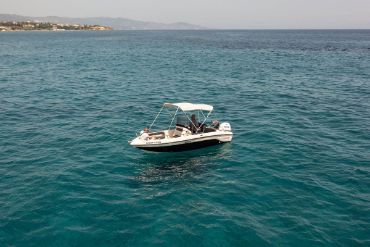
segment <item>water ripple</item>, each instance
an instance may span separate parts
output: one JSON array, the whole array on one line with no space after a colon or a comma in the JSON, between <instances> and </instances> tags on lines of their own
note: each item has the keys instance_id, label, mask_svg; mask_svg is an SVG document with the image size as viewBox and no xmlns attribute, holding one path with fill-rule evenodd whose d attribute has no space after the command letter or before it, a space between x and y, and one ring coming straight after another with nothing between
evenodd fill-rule
<instances>
[{"instance_id":1,"label":"water ripple","mask_svg":"<svg viewBox=\"0 0 370 247\"><path fill-rule=\"evenodd\" d=\"M1 33L0 58L0 243L6 246L123 246L172 245L187 246L194 244L205 246L259 246L276 245L339 246L370 245L370 211L370 151L370 86L370 34L368 30L328 31L216 31L82 32L47 32ZM210 103L216 107L213 118L230 121L235 135L232 143L196 151L173 154L153 154L134 149L126 143L140 129L149 124L163 102L186 101Z\"/></svg>"}]
</instances>

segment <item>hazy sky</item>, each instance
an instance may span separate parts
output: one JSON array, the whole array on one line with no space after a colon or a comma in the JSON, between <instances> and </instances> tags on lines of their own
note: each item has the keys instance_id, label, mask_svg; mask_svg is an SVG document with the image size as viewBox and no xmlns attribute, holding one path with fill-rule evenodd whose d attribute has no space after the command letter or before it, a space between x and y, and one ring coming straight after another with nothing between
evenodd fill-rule
<instances>
[{"instance_id":1,"label":"hazy sky","mask_svg":"<svg viewBox=\"0 0 370 247\"><path fill-rule=\"evenodd\" d=\"M52 15L70 17L94 17L98 16L119 17L141 20L170 23L182 21L214 28L370 28L370 0L103 0L4 0L0 0L0 13L8 13L32 16L43 16Z\"/></svg>"}]
</instances>

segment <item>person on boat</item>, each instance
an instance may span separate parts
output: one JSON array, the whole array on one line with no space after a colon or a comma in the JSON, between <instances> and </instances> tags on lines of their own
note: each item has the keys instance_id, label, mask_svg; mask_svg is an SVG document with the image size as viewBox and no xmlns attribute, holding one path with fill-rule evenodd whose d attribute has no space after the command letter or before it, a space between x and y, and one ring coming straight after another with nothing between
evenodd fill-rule
<instances>
[{"instance_id":1,"label":"person on boat","mask_svg":"<svg viewBox=\"0 0 370 247\"><path fill-rule=\"evenodd\" d=\"M218 129L220 125L220 122L217 120L213 120L211 126L212 127L216 129Z\"/></svg>"},{"instance_id":2,"label":"person on boat","mask_svg":"<svg viewBox=\"0 0 370 247\"><path fill-rule=\"evenodd\" d=\"M148 128L144 128L143 132L142 130L141 132L140 139L144 140L148 140L149 138L149 129Z\"/></svg>"},{"instance_id":3,"label":"person on boat","mask_svg":"<svg viewBox=\"0 0 370 247\"><path fill-rule=\"evenodd\" d=\"M195 114L192 114L191 117L191 123L190 130L193 132L191 133L196 133L198 130L198 122L197 122Z\"/></svg>"}]
</instances>

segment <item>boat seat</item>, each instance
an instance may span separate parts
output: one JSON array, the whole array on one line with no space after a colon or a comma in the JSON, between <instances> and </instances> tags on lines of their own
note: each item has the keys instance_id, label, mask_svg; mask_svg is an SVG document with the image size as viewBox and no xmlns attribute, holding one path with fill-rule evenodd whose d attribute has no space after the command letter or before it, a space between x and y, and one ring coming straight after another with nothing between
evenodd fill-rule
<instances>
[{"instance_id":1,"label":"boat seat","mask_svg":"<svg viewBox=\"0 0 370 247\"><path fill-rule=\"evenodd\" d=\"M174 131L174 137L180 137L182 133L182 130L184 130L180 127L176 127L176 129Z\"/></svg>"},{"instance_id":2,"label":"boat seat","mask_svg":"<svg viewBox=\"0 0 370 247\"><path fill-rule=\"evenodd\" d=\"M162 130L162 132L158 132L150 133L149 134L150 139L163 139L165 138L165 134Z\"/></svg>"},{"instance_id":3,"label":"boat seat","mask_svg":"<svg viewBox=\"0 0 370 247\"><path fill-rule=\"evenodd\" d=\"M182 133L182 127L181 129L177 127L176 128L176 129L169 130L168 132L168 136L171 138L173 138L180 137Z\"/></svg>"},{"instance_id":4,"label":"boat seat","mask_svg":"<svg viewBox=\"0 0 370 247\"><path fill-rule=\"evenodd\" d=\"M216 132L215 131L217 130L215 128L209 127L205 127L204 129L204 133Z\"/></svg>"}]
</instances>

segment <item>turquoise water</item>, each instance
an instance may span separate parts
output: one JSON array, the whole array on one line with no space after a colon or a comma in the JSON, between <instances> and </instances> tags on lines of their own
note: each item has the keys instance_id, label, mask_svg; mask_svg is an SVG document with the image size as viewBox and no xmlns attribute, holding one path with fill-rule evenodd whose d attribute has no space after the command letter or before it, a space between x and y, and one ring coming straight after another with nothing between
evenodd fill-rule
<instances>
[{"instance_id":1,"label":"turquoise water","mask_svg":"<svg viewBox=\"0 0 370 247\"><path fill-rule=\"evenodd\" d=\"M0 246L268 246L345 246L370 245L370 31L114 31L110 32L34 32L0 33ZM215 118L230 121L235 136L232 143L179 154L147 153L130 147L127 142L137 131L150 123L163 102L179 101L207 103L215 106Z\"/></svg>"}]
</instances>

